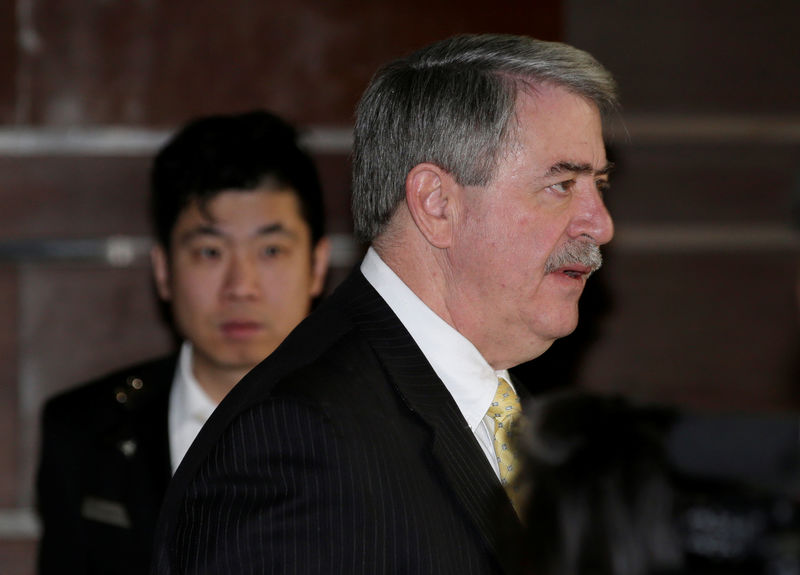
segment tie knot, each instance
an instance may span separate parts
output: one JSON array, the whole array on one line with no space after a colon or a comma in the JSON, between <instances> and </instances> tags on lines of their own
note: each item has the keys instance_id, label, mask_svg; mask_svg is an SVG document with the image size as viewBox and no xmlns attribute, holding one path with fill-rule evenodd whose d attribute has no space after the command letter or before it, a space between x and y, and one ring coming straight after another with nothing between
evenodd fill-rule
<instances>
[{"instance_id":1,"label":"tie knot","mask_svg":"<svg viewBox=\"0 0 800 575\"><path fill-rule=\"evenodd\" d=\"M521 411L520 401L519 398L510 385L504 378L498 378L498 387L494 398L487 413L494 418L496 422L504 420L510 416L514 416Z\"/></svg>"}]
</instances>

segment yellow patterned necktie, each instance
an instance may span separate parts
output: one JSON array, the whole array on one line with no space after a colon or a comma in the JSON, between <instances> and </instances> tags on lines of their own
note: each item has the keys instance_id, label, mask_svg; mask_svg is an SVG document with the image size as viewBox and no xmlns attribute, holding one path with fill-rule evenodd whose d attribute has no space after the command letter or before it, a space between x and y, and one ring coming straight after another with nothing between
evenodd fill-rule
<instances>
[{"instance_id":1,"label":"yellow patterned necktie","mask_svg":"<svg viewBox=\"0 0 800 575\"><path fill-rule=\"evenodd\" d=\"M498 388L491 405L487 412L493 419L495 424L494 435L494 448L499 468L501 483L516 509L515 493L513 489L514 479L518 471L518 464L511 438L513 424L521 413L521 407L519 398L506 380L498 377Z\"/></svg>"}]
</instances>

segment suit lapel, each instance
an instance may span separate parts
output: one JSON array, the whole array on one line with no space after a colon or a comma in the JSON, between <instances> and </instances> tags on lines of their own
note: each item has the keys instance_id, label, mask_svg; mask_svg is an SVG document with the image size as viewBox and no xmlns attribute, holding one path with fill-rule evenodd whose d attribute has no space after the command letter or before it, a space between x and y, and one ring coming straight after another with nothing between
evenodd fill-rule
<instances>
[{"instance_id":1,"label":"suit lapel","mask_svg":"<svg viewBox=\"0 0 800 575\"><path fill-rule=\"evenodd\" d=\"M507 521L506 525L519 526L518 519L508 499L503 496L498 481L474 435L449 392L434 371L411 336L386 303L359 272L351 276L344 293L353 294L350 303L353 320L368 339L405 404L423 420L432 432L431 453L438 467L464 510L496 557L500 558L498 534L496 526L498 521Z\"/></svg>"}]
</instances>

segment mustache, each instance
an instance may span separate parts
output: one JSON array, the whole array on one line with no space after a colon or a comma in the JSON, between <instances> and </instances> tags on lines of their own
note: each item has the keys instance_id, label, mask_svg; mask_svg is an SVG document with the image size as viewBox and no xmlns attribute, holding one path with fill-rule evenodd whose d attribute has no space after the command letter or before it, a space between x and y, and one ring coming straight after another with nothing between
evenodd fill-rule
<instances>
[{"instance_id":1,"label":"mustache","mask_svg":"<svg viewBox=\"0 0 800 575\"><path fill-rule=\"evenodd\" d=\"M602 255L599 247L592 239L573 239L570 240L549 256L545 264L545 273L551 273L561 268L576 264L584 266L590 269L590 273L597 271L602 265Z\"/></svg>"}]
</instances>

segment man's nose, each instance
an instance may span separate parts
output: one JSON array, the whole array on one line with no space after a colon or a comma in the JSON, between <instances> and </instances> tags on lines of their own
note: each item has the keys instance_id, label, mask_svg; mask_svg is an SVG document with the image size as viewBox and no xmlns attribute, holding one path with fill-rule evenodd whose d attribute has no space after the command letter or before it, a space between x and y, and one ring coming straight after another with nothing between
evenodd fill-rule
<instances>
[{"instance_id":1,"label":"man's nose","mask_svg":"<svg viewBox=\"0 0 800 575\"><path fill-rule=\"evenodd\" d=\"M232 298L243 299L256 297L260 292L260 285L258 280L257 263L252 259L243 254L237 254L232 257L227 268L225 286L225 295Z\"/></svg>"},{"instance_id":2,"label":"man's nose","mask_svg":"<svg viewBox=\"0 0 800 575\"><path fill-rule=\"evenodd\" d=\"M570 228L570 237L590 236L599 246L608 243L614 235L614 223L599 191L592 185L591 189L585 190L579 197L577 211Z\"/></svg>"}]
</instances>

